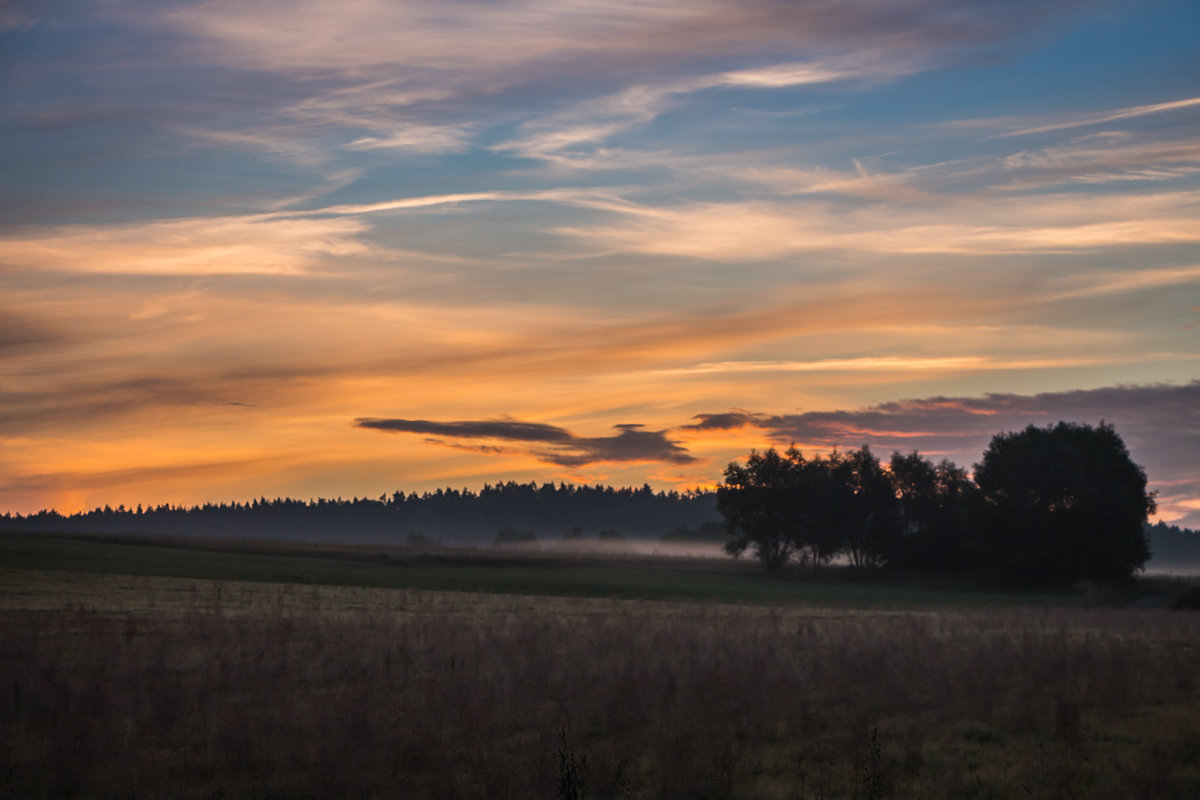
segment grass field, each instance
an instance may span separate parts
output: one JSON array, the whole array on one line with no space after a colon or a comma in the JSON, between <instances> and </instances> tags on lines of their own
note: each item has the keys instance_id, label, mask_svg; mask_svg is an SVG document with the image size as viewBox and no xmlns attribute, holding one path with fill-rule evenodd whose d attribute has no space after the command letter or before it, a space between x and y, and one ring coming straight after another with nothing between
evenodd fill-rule
<instances>
[{"instance_id":1,"label":"grass field","mask_svg":"<svg viewBox=\"0 0 1200 800\"><path fill-rule=\"evenodd\" d=\"M175 543L128 543L0 536L0 797L827 798L1200 797L1200 613L1111 608L1137 589L1017 595L943 586L765 578L748 564L683 560L427 553L366 548L266 547L213 542L193 550Z\"/></svg>"},{"instance_id":2,"label":"grass field","mask_svg":"<svg viewBox=\"0 0 1200 800\"><path fill-rule=\"evenodd\" d=\"M0 564L14 568L247 581L564 596L702 600L718 602L825 605L862 608L910 608L915 606L1070 605L1124 605L1142 594L1178 584L1168 580L1114 588L1089 587L1069 591L1017 592L973 587L960 582L925 580L844 580L844 571L829 569L815 579L809 575L765 576L756 561L724 559L491 550L416 551L401 547L346 546L105 537L79 538L39 535L0 535Z\"/></svg>"}]
</instances>

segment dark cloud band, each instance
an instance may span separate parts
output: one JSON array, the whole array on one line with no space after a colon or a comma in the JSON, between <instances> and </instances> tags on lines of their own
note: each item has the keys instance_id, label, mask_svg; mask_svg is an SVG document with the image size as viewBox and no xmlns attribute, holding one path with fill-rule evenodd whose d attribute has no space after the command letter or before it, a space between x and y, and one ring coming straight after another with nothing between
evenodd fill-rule
<instances>
[{"instance_id":1,"label":"dark cloud band","mask_svg":"<svg viewBox=\"0 0 1200 800\"><path fill-rule=\"evenodd\" d=\"M857 446L867 442L881 449L929 449L952 452L968 464L977 459L993 433L1022 429L1029 424L1046 425L1062 420L1091 423L1107 420L1116 426L1135 455L1160 462L1170 476L1195 469L1195 454L1200 451L1200 379L1183 385L1121 386L1030 395L990 394L979 397L937 397L896 401L851 411L812 412L758 418L756 424L781 441L795 441L824 446Z\"/></svg>"},{"instance_id":2,"label":"dark cloud band","mask_svg":"<svg viewBox=\"0 0 1200 800\"><path fill-rule=\"evenodd\" d=\"M565 429L549 425L508 420L439 422L423 420L360 418L355 420L356 426L371 429L449 437L501 439L511 441L534 442L570 442L574 437Z\"/></svg>"},{"instance_id":3,"label":"dark cloud band","mask_svg":"<svg viewBox=\"0 0 1200 800\"><path fill-rule=\"evenodd\" d=\"M685 464L696 460L685 448L666 438L665 431L645 431L639 424L622 424L614 426L618 434L606 437L579 437L558 426L502 419L498 420L440 422L424 420L360 418L355 421L357 427L400 433L411 433L443 438L477 440L498 440L543 446L529 448L528 453L545 462L567 467L577 467L597 463L651 461ZM472 449L482 452L491 452L483 445L472 443Z\"/></svg>"}]
</instances>

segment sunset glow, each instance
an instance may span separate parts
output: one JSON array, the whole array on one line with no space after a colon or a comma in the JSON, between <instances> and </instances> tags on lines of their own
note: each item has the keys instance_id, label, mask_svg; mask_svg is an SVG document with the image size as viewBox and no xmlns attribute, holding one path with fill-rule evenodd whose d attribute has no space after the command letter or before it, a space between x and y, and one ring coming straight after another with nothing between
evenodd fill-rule
<instances>
[{"instance_id":1,"label":"sunset glow","mask_svg":"<svg viewBox=\"0 0 1200 800\"><path fill-rule=\"evenodd\" d=\"M1200 529L1200 4L1188 1L972 4L841 2L393 2L65 2L0 4L0 513L280 497L368 496L517 479L681 488L713 487L727 462L762 447L912 449L971 468L993 433L1060 420L1113 423L1159 493L1159 518Z\"/></svg>"}]
</instances>

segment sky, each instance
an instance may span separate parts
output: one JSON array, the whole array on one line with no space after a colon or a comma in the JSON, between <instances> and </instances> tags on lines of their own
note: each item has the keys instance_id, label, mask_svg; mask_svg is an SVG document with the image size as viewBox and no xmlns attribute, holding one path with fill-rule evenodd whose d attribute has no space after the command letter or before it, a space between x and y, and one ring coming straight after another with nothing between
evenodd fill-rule
<instances>
[{"instance_id":1,"label":"sky","mask_svg":"<svg viewBox=\"0 0 1200 800\"><path fill-rule=\"evenodd\" d=\"M1159 519L1200 529L1200 4L1188 0L1026 2L674 0L225 1L0 2L0 512L213 502L269 497L351 497L530 480L689 489L715 486L728 463L755 448L914 450L970 468L995 433L1056 422L1113 423L1158 492Z\"/></svg>"}]
</instances>

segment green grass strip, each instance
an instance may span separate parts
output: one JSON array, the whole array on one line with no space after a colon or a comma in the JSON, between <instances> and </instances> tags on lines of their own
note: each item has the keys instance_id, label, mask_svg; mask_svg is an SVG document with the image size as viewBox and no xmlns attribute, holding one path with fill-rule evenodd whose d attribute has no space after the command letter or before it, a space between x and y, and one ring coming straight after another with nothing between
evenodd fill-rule
<instances>
[{"instance_id":1,"label":"green grass strip","mask_svg":"<svg viewBox=\"0 0 1200 800\"><path fill-rule=\"evenodd\" d=\"M796 604L856 608L904 608L933 606L1112 605L1121 599L1066 592L1004 592L924 585L901 581L852 581L764 575L752 569L724 569L711 566L630 560L509 558L494 562L467 554L457 558L397 558L395 554L329 555L221 551L206 543L189 549L186 541L174 540L162 545L75 539L60 536L0 535L0 564L7 568L225 580L578 597L613 597L654 600L697 600L732 603Z\"/></svg>"}]
</instances>

